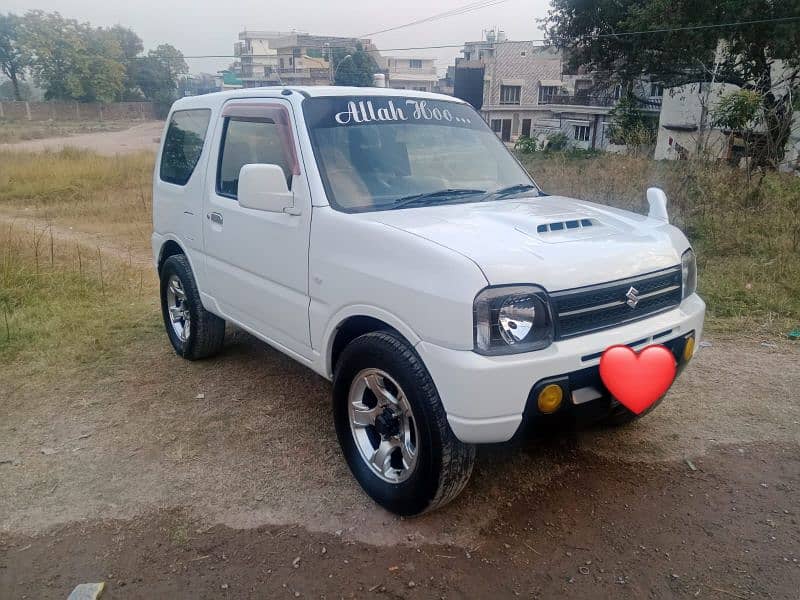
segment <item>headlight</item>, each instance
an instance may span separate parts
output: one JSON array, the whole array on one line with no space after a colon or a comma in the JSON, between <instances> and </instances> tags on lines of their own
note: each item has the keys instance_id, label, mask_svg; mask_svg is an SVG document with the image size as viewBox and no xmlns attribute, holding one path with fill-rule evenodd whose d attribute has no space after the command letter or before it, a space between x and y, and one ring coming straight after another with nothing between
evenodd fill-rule
<instances>
[{"instance_id":1,"label":"headlight","mask_svg":"<svg viewBox=\"0 0 800 600\"><path fill-rule=\"evenodd\" d=\"M541 287L530 285L490 287L479 293L474 302L474 316L475 326L474 339L476 352L487 355L511 354L543 349L553 342L553 325L546 293Z\"/></svg>"},{"instance_id":2,"label":"headlight","mask_svg":"<svg viewBox=\"0 0 800 600\"><path fill-rule=\"evenodd\" d=\"M685 299L696 291L697 285L697 274L696 257L691 247L682 254L682 298Z\"/></svg>"}]
</instances>

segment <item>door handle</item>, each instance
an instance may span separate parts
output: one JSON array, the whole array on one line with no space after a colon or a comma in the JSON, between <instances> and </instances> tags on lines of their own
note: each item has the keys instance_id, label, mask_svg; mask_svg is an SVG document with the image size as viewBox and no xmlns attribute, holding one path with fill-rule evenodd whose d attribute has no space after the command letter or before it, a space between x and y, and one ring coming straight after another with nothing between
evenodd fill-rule
<instances>
[{"instance_id":1,"label":"door handle","mask_svg":"<svg viewBox=\"0 0 800 600\"><path fill-rule=\"evenodd\" d=\"M211 212L207 214L207 218L211 220L214 223L221 225L223 224L223 217L221 213L217 212Z\"/></svg>"}]
</instances>

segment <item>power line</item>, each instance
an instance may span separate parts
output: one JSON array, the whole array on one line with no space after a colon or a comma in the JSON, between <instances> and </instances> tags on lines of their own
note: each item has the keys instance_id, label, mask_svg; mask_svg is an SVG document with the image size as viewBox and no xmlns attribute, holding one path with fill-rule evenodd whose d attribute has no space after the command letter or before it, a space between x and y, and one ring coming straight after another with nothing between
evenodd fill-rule
<instances>
[{"instance_id":1,"label":"power line","mask_svg":"<svg viewBox=\"0 0 800 600\"><path fill-rule=\"evenodd\" d=\"M730 23L685 26L672 28L667 28L615 33L603 34L597 34L589 37L597 38L620 37L655 33L667 33L683 31L711 29L716 28L727 28L748 25L800 21L800 16L793 17L787 17L745 21Z\"/></svg>"},{"instance_id":2,"label":"power line","mask_svg":"<svg viewBox=\"0 0 800 600\"><path fill-rule=\"evenodd\" d=\"M366 34L360 37L368 37L409 27L450 17L468 13L473 11L503 3L509 0L480 0L466 5L427 17L419 19L400 25L384 29Z\"/></svg>"},{"instance_id":3,"label":"power line","mask_svg":"<svg viewBox=\"0 0 800 600\"><path fill-rule=\"evenodd\" d=\"M781 23L800 21L800 16L788 17L725 23L687 26L646 30L599 34L595 34L588 37L595 38L623 37L630 36L685 31L735 27L760 24ZM436 49L461 48L466 44L462 42L460 43L396 48L368 49L364 52L381 52L404 51ZM520 43L545 44L551 41L546 39L530 39L526 40L510 40L490 42L494 45ZM240 58L234 55L196 55L194 56L183 56L184 59ZM268 58L276 55L247 55L253 58ZM350 49L350 46L327 46L333 49ZM134 57L138 59L145 59L149 57Z\"/></svg>"}]
</instances>

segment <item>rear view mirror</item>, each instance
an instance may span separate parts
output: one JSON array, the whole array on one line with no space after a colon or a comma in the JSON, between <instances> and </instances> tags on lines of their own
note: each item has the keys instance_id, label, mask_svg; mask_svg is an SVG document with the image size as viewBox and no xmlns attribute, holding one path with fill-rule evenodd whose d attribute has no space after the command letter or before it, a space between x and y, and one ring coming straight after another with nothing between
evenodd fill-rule
<instances>
[{"instance_id":1,"label":"rear view mirror","mask_svg":"<svg viewBox=\"0 0 800 600\"><path fill-rule=\"evenodd\" d=\"M289 190L284 172L280 166L273 164L247 164L241 167L238 183L238 200L241 207L271 212L294 212L294 194Z\"/></svg>"}]
</instances>

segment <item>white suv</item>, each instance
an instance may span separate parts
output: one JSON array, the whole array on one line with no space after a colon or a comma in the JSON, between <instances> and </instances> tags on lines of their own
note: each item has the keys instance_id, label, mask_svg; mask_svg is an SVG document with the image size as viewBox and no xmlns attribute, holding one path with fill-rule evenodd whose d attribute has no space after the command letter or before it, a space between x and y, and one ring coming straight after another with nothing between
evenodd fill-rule
<instances>
[{"instance_id":1,"label":"white suv","mask_svg":"<svg viewBox=\"0 0 800 600\"><path fill-rule=\"evenodd\" d=\"M448 502L463 489L472 471L476 444L507 441L526 424L590 418L619 424L636 417L609 395L598 374L599 356L610 345L626 344L637 350L656 342L670 348L680 369L689 359L703 325L705 305L696 293L695 257L685 236L667 221L663 192L651 188L649 216L543 193L471 106L449 96L376 88L284 87L241 90L181 99L171 108L154 174L154 257L161 283L161 300L166 330L177 353L190 360L211 356L222 349L226 321L238 326L333 381L333 412L340 445L354 476L373 499L394 513L417 514Z\"/></svg>"}]
</instances>

